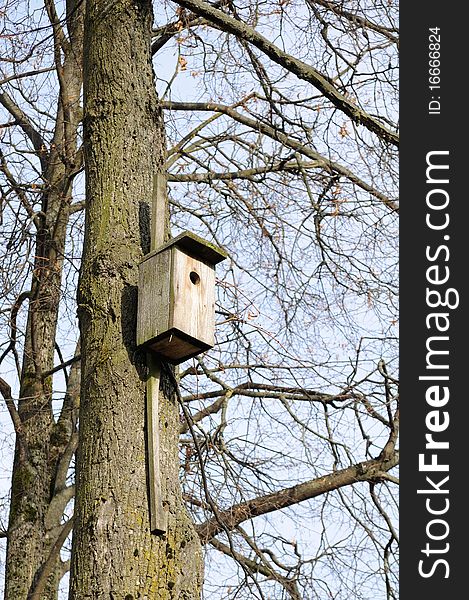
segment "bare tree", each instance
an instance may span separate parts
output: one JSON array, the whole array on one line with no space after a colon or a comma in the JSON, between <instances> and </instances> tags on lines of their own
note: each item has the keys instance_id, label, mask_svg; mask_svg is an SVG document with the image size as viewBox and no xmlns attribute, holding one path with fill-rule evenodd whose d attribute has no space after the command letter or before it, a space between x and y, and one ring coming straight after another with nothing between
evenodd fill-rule
<instances>
[{"instance_id":1,"label":"bare tree","mask_svg":"<svg viewBox=\"0 0 469 600\"><path fill-rule=\"evenodd\" d=\"M2 156L2 203L8 214L4 220L7 230L4 239L7 261L4 277L4 292L11 309L4 315L8 318L9 336L1 358L12 357L16 372L19 400L16 404L11 397L9 383L3 382L2 389L15 429L16 441L10 499L5 593L7 598L26 598L34 580L44 580L42 567L48 563L47 578L41 598L55 597L62 570L57 541L70 529L70 522L63 522L64 508L73 496L73 488L67 484L68 465L76 446L76 390L69 389L57 419L53 412L53 378L57 328L68 223L72 212L72 184L82 162L77 136L81 115L80 105L83 21L81 3L69 3L65 19L68 35L64 31L52 2L46 2L45 9L51 24L45 39L37 28L29 30L28 16L21 17L22 7L17 7L19 22L9 23L10 12L4 14L4 41L7 45L6 62L10 69L0 99L5 115ZM54 71L53 97L42 97L41 90L47 94L51 83L46 74ZM75 375L66 375L73 387ZM27 317L21 318L27 302ZM25 321L24 329L20 329L19 321Z\"/></svg>"},{"instance_id":2,"label":"bare tree","mask_svg":"<svg viewBox=\"0 0 469 600\"><path fill-rule=\"evenodd\" d=\"M71 596L99 595L195 598L200 596L199 543L205 552L205 595L211 598L395 598L397 553L396 494L398 411L396 348L397 300L397 5L393 2L298 0L239 3L196 0L156 3L154 25L150 4L88 2L85 47L85 162L82 147L82 71L84 2L55 5L48 0L43 10L34 11L14 2L3 16L1 187L5 258L2 272L3 330L1 390L16 438L8 523L3 530L7 541L6 598L57 598L60 580L70 565L67 555L72 524L76 520ZM137 264L148 248L147 227L152 175L159 170L168 175L171 233L190 228L226 248L230 260L218 271L217 346L178 369L163 368L162 439L164 496L170 516L167 537L149 533L144 446L144 357L133 340ZM78 344L75 298L84 227L85 238L79 297L82 343ZM79 493L73 518L75 455L79 435L82 443L77 466ZM87 168L85 203L81 174ZM152 80L150 50L158 95Z\"/></svg>"}]
</instances>

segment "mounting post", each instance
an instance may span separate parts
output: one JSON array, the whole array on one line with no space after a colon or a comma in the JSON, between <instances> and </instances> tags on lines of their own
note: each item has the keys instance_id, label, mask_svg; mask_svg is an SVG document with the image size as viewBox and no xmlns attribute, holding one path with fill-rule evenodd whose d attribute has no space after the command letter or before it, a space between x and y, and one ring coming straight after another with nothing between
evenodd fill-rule
<instances>
[{"instance_id":1,"label":"mounting post","mask_svg":"<svg viewBox=\"0 0 469 600\"><path fill-rule=\"evenodd\" d=\"M167 514L163 506L162 497L160 465L159 416L159 392L161 372L161 366L160 359L152 352L147 352L147 364L149 373L146 385L146 409L148 468L150 499L150 529L152 533L161 534L167 532ZM166 230L166 204L167 200L166 177L162 174L156 174L153 178L153 190L151 214L151 230L150 252L164 243Z\"/></svg>"}]
</instances>

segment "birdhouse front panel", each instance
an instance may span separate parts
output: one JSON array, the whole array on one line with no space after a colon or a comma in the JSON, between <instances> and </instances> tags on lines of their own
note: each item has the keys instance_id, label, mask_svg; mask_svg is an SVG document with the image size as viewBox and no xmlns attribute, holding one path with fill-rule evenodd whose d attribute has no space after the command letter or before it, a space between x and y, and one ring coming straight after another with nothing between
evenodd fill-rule
<instances>
[{"instance_id":1,"label":"birdhouse front panel","mask_svg":"<svg viewBox=\"0 0 469 600\"><path fill-rule=\"evenodd\" d=\"M172 309L169 321L170 327L176 329L206 345L212 348L214 341L215 279L215 271L214 267L194 257L177 247L172 248L172 265L171 292L173 296Z\"/></svg>"}]
</instances>

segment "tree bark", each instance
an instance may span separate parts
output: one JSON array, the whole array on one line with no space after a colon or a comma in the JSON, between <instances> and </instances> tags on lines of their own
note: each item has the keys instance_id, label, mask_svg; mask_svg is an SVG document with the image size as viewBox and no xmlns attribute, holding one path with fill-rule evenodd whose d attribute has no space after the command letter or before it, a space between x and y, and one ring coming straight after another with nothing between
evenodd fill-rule
<instances>
[{"instance_id":1,"label":"tree bark","mask_svg":"<svg viewBox=\"0 0 469 600\"><path fill-rule=\"evenodd\" d=\"M154 86L150 52L152 17L151 2L124 0L110 3L105 0L88 1L85 22L84 69L84 127L87 200L84 251L78 296L82 349L82 392L80 408L80 439L77 461L77 488L71 570L70 599L75 600L106 598L133 600L139 598L190 600L201 597L202 559L199 539L184 506L179 485L178 436L180 423L177 403L163 378L160 395L160 426L162 493L168 513L168 531L159 537L150 533L147 460L145 441L145 354L136 349L135 334L137 300L138 264L142 256L142 204L151 201L153 173L162 171L165 152L164 126Z\"/></svg>"},{"instance_id":2,"label":"tree bark","mask_svg":"<svg viewBox=\"0 0 469 600\"><path fill-rule=\"evenodd\" d=\"M24 115L19 123L38 153L46 188L42 198L42 213L37 220L34 269L32 277L20 386L20 398L17 407L21 430L17 434L12 479L7 545L5 600L24 600L32 595L38 578L42 578L42 600L57 599L58 585L62 574L59 552L54 550L63 530L62 517L67 499L61 487L57 485L57 470L64 453L69 446L72 430L69 409L56 423L52 411L52 376L47 375L53 368L67 225L68 221L73 177L76 170L77 142L77 128L81 118L79 107L81 84L81 58L83 23L81 3L69 2L69 14L73 11L73 23L68 22L69 44L63 53L56 44L56 66L60 73L60 88L54 134L49 149ZM13 115L18 108L13 101L10 111ZM54 511L49 511L54 502Z\"/></svg>"}]
</instances>

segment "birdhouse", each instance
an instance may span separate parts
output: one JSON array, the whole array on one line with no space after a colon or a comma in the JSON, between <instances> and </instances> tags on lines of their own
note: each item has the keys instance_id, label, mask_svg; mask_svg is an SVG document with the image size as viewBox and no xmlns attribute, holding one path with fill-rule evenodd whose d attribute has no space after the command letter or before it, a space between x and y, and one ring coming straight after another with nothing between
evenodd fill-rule
<instances>
[{"instance_id":1,"label":"birdhouse","mask_svg":"<svg viewBox=\"0 0 469 600\"><path fill-rule=\"evenodd\" d=\"M160 355L169 362L177 364L214 346L215 310L215 265L226 258L226 253L193 233L184 232L144 257L139 266L139 282L137 328L137 343Z\"/></svg>"}]
</instances>

